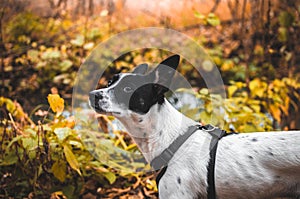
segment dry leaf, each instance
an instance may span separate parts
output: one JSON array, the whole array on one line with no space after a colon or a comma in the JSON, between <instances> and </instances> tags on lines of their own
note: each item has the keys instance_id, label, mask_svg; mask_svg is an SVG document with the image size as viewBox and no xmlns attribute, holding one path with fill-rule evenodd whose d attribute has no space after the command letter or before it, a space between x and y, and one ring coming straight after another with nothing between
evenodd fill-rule
<instances>
[{"instance_id":1,"label":"dry leaf","mask_svg":"<svg viewBox=\"0 0 300 199\"><path fill-rule=\"evenodd\" d=\"M51 108L53 112L55 112L57 116L61 115L62 111L63 113L64 107L64 99L62 98L57 94L49 94L47 98Z\"/></svg>"}]
</instances>

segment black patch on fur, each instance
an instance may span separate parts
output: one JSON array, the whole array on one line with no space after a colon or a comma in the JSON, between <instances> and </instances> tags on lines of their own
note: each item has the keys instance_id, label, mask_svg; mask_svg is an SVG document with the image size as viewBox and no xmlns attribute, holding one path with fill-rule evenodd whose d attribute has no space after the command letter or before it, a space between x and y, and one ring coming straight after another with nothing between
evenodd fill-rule
<instances>
[{"instance_id":1,"label":"black patch on fur","mask_svg":"<svg viewBox=\"0 0 300 199\"><path fill-rule=\"evenodd\" d=\"M160 131L159 134L160 137L162 135L162 131Z\"/></svg>"},{"instance_id":2,"label":"black patch on fur","mask_svg":"<svg viewBox=\"0 0 300 199\"><path fill-rule=\"evenodd\" d=\"M138 123L139 121L139 123L143 122L143 119L139 119Z\"/></svg>"},{"instance_id":3,"label":"black patch on fur","mask_svg":"<svg viewBox=\"0 0 300 199\"><path fill-rule=\"evenodd\" d=\"M280 138L280 140L285 140L285 138Z\"/></svg>"},{"instance_id":4,"label":"black patch on fur","mask_svg":"<svg viewBox=\"0 0 300 199\"><path fill-rule=\"evenodd\" d=\"M267 153L271 156L273 156L275 155L271 152L269 152Z\"/></svg>"},{"instance_id":5,"label":"black patch on fur","mask_svg":"<svg viewBox=\"0 0 300 199\"><path fill-rule=\"evenodd\" d=\"M179 63L180 57L179 55L173 55L162 61L153 71L146 75L142 74L147 71L146 70L147 67L141 69L137 69L136 73L121 75L123 74L119 74L115 75L111 81L109 81L108 86L111 89L107 92L112 92L115 96L117 103L124 105L133 111L142 114L146 114L155 103L161 105L165 102L164 98L164 94L168 91L177 67Z\"/></svg>"},{"instance_id":6,"label":"black patch on fur","mask_svg":"<svg viewBox=\"0 0 300 199\"><path fill-rule=\"evenodd\" d=\"M252 176L248 175L247 174L246 178L251 179L252 179Z\"/></svg>"},{"instance_id":7,"label":"black patch on fur","mask_svg":"<svg viewBox=\"0 0 300 199\"><path fill-rule=\"evenodd\" d=\"M275 176L276 179L280 179L281 177L282 176L277 176L279 175Z\"/></svg>"},{"instance_id":8,"label":"black patch on fur","mask_svg":"<svg viewBox=\"0 0 300 199\"><path fill-rule=\"evenodd\" d=\"M177 179L178 184L181 184L181 180L179 176Z\"/></svg>"},{"instance_id":9,"label":"black patch on fur","mask_svg":"<svg viewBox=\"0 0 300 199\"><path fill-rule=\"evenodd\" d=\"M123 104L131 110L138 113L146 114L153 105L161 101L160 97L164 97L163 95L159 96L155 93L153 81L153 77L143 75L135 74L129 74L119 78L117 85L114 87L112 87L110 91L114 93L116 99L119 104Z\"/></svg>"},{"instance_id":10,"label":"black patch on fur","mask_svg":"<svg viewBox=\"0 0 300 199\"><path fill-rule=\"evenodd\" d=\"M253 157L249 155L248 157L249 159L253 159Z\"/></svg>"},{"instance_id":11,"label":"black patch on fur","mask_svg":"<svg viewBox=\"0 0 300 199\"><path fill-rule=\"evenodd\" d=\"M255 142L259 141L256 139L258 138L254 138L250 141Z\"/></svg>"}]
</instances>

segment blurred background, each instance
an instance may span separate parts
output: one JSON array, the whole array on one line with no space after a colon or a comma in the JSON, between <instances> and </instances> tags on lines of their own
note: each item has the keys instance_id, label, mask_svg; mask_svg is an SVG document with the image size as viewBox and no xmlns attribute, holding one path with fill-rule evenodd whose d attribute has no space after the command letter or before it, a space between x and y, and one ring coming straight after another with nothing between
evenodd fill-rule
<instances>
[{"instance_id":1,"label":"blurred background","mask_svg":"<svg viewBox=\"0 0 300 199\"><path fill-rule=\"evenodd\" d=\"M0 0L0 155L0 198L157 198L157 191L153 173L140 172L140 169L148 166L135 159L131 159L130 153L138 151L137 147L123 130L113 129L113 117L97 116L98 124L83 123L87 133L95 135L83 138L76 128L71 111L72 93L77 71L90 53L101 42L120 32L137 28L150 27L160 27L174 29L189 36L205 49L220 71L226 89L227 99L221 102L219 96L209 94L202 79L188 62L183 59L179 70L193 86L192 92L184 89L177 92L187 103L177 107L183 113L200 122L224 126L225 130L234 130L241 133L245 132L300 129L300 39L300 0L179 0L175 1L167 0L34 0ZM172 53L157 49L141 49L118 57L106 70L104 76L99 79L98 87L103 87L114 73L129 71L142 62L157 63ZM114 157L111 161L117 166L112 168L99 157L113 156L117 154L129 159L135 165L129 170L119 165L120 159ZM212 103L220 105L225 116L216 115ZM97 159L91 153L95 148L99 149ZM176 99L170 96L170 101L176 105ZM125 40L116 49L127 44ZM90 140L88 147L83 139ZM92 125L100 132L93 132ZM87 113L86 117L96 118ZM111 57L110 51L105 56Z\"/></svg>"}]
</instances>

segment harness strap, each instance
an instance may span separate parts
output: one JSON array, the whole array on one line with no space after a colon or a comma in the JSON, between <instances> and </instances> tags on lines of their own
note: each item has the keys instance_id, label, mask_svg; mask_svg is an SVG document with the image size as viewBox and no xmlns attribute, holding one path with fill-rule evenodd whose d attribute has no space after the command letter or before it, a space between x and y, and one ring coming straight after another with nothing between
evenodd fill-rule
<instances>
[{"instance_id":1,"label":"harness strap","mask_svg":"<svg viewBox=\"0 0 300 199\"><path fill-rule=\"evenodd\" d=\"M216 154L217 150L218 142L222 137L232 134L233 133L228 133L225 131L215 127L211 125L207 125L206 127L207 129L206 130L212 137L210 144L210 158L209 163L207 169L208 170L207 177L207 181L208 185L207 190L207 199L217 199L215 187L215 166Z\"/></svg>"},{"instance_id":2,"label":"harness strap","mask_svg":"<svg viewBox=\"0 0 300 199\"><path fill-rule=\"evenodd\" d=\"M200 125L197 125L189 127L187 132L181 135L175 139L171 145L167 148L158 156L153 159L150 164L155 170L158 170L168 165L169 162L177 151L181 146L196 130L201 129L202 126Z\"/></svg>"},{"instance_id":3,"label":"harness strap","mask_svg":"<svg viewBox=\"0 0 300 199\"><path fill-rule=\"evenodd\" d=\"M181 135L166 149L158 156L153 159L150 164L155 170L160 170L156 178L156 183L158 188L160 179L162 178L166 171L168 167L168 163L176 152L185 141L197 130L203 130L209 133L212 137L210 144L210 157L208 165L207 182L208 182L207 193L207 199L217 199L216 195L215 186L215 163L218 141L223 137L228 135L235 134L234 132L228 133L225 131L210 125L200 126L202 125L194 125L196 126L191 126L185 134Z\"/></svg>"},{"instance_id":4,"label":"harness strap","mask_svg":"<svg viewBox=\"0 0 300 199\"><path fill-rule=\"evenodd\" d=\"M163 167L160 171L159 169L159 172L156 177L156 183L158 189L159 182L161 178L162 178L166 171L168 167L169 166L167 166Z\"/></svg>"}]
</instances>

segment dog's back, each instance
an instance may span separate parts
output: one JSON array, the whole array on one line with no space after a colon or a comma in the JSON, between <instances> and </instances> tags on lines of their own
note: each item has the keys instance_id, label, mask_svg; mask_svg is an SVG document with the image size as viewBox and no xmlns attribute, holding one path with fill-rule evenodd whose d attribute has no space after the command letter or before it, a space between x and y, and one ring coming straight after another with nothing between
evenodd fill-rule
<instances>
[{"instance_id":1,"label":"dog's back","mask_svg":"<svg viewBox=\"0 0 300 199\"><path fill-rule=\"evenodd\" d=\"M274 197L287 196L296 198L296 196L300 197L300 132L292 131L286 132L251 133L234 135L223 138L220 142L218 148L218 153L216 163L216 184L218 195L222 198L232 198L236 197L241 198L267 198Z\"/></svg>"}]
</instances>

